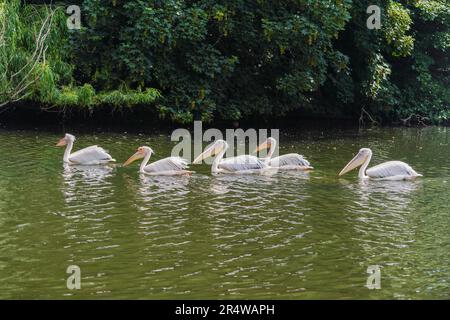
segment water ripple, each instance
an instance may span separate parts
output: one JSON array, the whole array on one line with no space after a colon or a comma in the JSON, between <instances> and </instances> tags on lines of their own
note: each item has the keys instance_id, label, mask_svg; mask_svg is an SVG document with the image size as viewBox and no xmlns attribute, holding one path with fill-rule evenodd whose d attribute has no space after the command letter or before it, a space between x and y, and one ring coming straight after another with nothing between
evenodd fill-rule
<instances>
[{"instance_id":1,"label":"water ripple","mask_svg":"<svg viewBox=\"0 0 450 320\"><path fill-rule=\"evenodd\" d=\"M125 169L119 164L106 167L62 166L62 150L53 146L60 135L22 131L0 131L0 266L1 298L254 298L321 299L370 298L449 298L450 287L449 220L450 165L449 132L446 128L404 129L387 128L362 131L322 132L294 133L281 137L281 153L296 152L304 154L316 168L311 173L283 172L273 175L211 175L208 166L194 166L197 173L190 177L150 177L139 175L137 165ZM406 161L425 177L412 182L358 182L355 171L339 179L336 175L361 147L370 147L374 150L373 164L395 159ZM140 135L97 133L78 135L75 150L95 143L105 147L120 161L127 159L139 145L151 145L160 157L169 154L172 144L168 135ZM83 274L82 290L70 293L65 286L67 265L80 265ZM381 265L383 290L371 291L365 288L368 265Z\"/></svg>"}]
</instances>

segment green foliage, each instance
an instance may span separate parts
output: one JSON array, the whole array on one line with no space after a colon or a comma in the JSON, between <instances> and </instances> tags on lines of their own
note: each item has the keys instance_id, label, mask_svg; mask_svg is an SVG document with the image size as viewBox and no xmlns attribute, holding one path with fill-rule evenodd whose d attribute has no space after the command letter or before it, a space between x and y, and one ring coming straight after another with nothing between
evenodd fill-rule
<instances>
[{"instance_id":1,"label":"green foliage","mask_svg":"<svg viewBox=\"0 0 450 320\"><path fill-rule=\"evenodd\" d=\"M362 114L362 110L367 111L379 122L390 122L413 118L430 123L443 123L449 120L450 101L448 85L449 75L449 49L448 45L449 27L449 7L445 5L446 0L426 1L383 1L360 1L352 7L352 19L344 33L346 44L339 44L343 53L350 57L353 81L355 85L352 111L355 115ZM368 30L365 25L365 8L371 4L378 4L382 9L382 28L378 30ZM339 90L339 86L335 85L331 90Z\"/></svg>"},{"instance_id":2,"label":"green foliage","mask_svg":"<svg viewBox=\"0 0 450 320\"><path fill-rule=\"evenodd\" d=\"M116 108L145 105L155 109L162 118L169 118L176 122L191 123L195 118L210 121L219 118L233 120L251 117L285 116L298 110L308 114L358 117L364 112L380 122L391 122L416 116L434 123L448 122L450 118L449 103L450 12L447 0L291 0L279 1L257 0L164 0L116 0L112 1L84 0L80 2L83 18L81 30L67 30L65 7L54 7L51 31L46 40L46 53L30 72L33 82L22 92L25 98L59 108L76 107L92 110L101 104ZM0 34L0 104L14 101L11 97L18 80L10 81L11 75L23 68L34 52L36 36L49 7L19 4L19 0L0 1ZM379 5L382 13L382 29L370 31L365 24L369 16L366 11L369 5Z\"/></svg>"},{"instance_id":3,"label":"green foliage","mask_svg":"<svg viewBox=\"0 0 450 320\"><path fill-rule=\"evenodd\" d=\"M144 91L136 90L129 90L125 91L117 90L99 94L97 104L104 104L116 107L118 108L126 106L127 107L131 107L134 105L151 105L156 99L160 97L159 91L155 89L149 88Z\"/></svg>"},{"instance_id":4,"label":"green foliage","mask_svg":"<svg viewBox=\"0 0 450 320\"><path fill-rule=\"evenodd\" d=\"M0 1L0 106L24 99L33 100L56 107L73 107L92 108L98 105L104 104L116 107L130 107L137 104L151 104L159 97L159 93L156 89L148 88L144 90L115 90L110 92L97 94L93 86L86 83L82 85L78 84L73 75L75 67L71 62L70 34L66 24L66 16L63 7L52 8L47 6L21 5L19 0ZM46 33L47 37L39 37Z\"/></svg>"},{"instance_id":5,"label":"green foliage","mask_svg":"<svg viewBox=\"0 0 450 320\"><path fill-rule=\"evenodd\" d=\"M345 71L348 59L332 47L333 42L350 18L349 11L351 1L313 1L309 0L276 2L268 1L187 1L179 0L157 1L117 1L113 3L85 0L83 4L86 22L82 32L76 35L77 48L76 61L84 80L103 90L114 90L118 84L123 83L129 88L154 87L161 91L163 97L156 103L161 116L170 116L174 121L191 122L195 116L211 121L215 115L231 120L255 114L266 115L279 114L311 104L314 93L327 79L327 69L332 66Z\"/></svg>"},{"instance_id":6,"label":"green foliage","mask_svg":"<svg viewBox=\"0 0 450 320\"><path fill-rule=\"evenodd\" d=\"M95 100L95 90L90 84L86 84L80 87L64 87L59 91L57 95L53 100L55 105L59 107L81 106L85 107L90 108L97 104Z\"/></svg>"},{"instance_id":7,"label":"green foliage","mask_svg":"<svg viewBox=\"0 0 450 320\"><path fill-rule=\"evenodd\" d=\"M59 91L57 96L53 100L53 105L61 107L71 107L78 106L91 109L99 105L107 105L119 109L125 107L129 108L136 105L150 105L160 96L158 91L155 89L149 88L144 91L136 90L116 90L105 92L96 93L94 88L89 84L84 84L83 86L73 87L64 87Z\"/></svg>"},{"instance_id":8,"label":"green foliage","mask_svg":"<svg viewBox=\"0 0 450 320\"><path fill-rule=\"evenodd\" d=\"M51 36L50 31L50 27L53 17L43 10L36 11L27 6L21 9L20 1L16 0L10 0L6 1L0 1L0 106L27 98L31 97L33 93L33 86L40 73L44 68L48 39ZM46 16L40 18L40 13Z\"/></svg>"},{"instance_id":9,"label":"green foliage","mask_svg":"<svg viewBox=\"0 0 450 320\"><path fill-rule=\"evenodd\" d=\"M416 115L434 123L444 123L450 121L450 70L449 66L450 54L450 7L447 0L408 1L410 10L413 14L414 24L414 32L416 43L410 62L406 68L398 69L403 71L396 76L403 81L398 81L398 86L402 94L400 101L394 109L394 118L407 118L412 115Z\"/></svg>"},{"instance_id":10,"label":"green foliage","mask_svg":"<svg viewBox=\"0 0 450 320\"><path fill-rule=\"evenodd\" d=\"M410 55L413 49L414 45L414 39L411 35L407 35L407 32L410 30L412 22L409 11L399 3L390 1L387 10L387 14L388 16L385 34L386 39L388 44L392 49L392 55L395 57L404 57Z\"/></svg>"}]
</instances>

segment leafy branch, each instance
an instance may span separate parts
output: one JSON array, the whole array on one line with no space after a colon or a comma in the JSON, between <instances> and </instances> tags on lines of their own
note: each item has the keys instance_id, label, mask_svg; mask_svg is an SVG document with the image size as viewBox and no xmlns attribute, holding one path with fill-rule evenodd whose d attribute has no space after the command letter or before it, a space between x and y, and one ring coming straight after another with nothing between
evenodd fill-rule
<instances>
[{"instance_id":1,"label":"leafy branch","mask_svg":"<svg viewBox=\"0 0 450 320\"><path fill-rule=\"evenodd\" d=\"M45 16L41 18L40 25L34 33L34 48L30 48L25 53L26 59L17 59L17 53L14 49L18 40L14 36L17 25L18 17L5 9L0 7L0 71L0 107L25 99L32 94L31 86L38 81L42 73L42 69L38 65L45 64L46 58L46 52L48 48L47 40L51 31L53 18L55 11L46 6L45 9Z\"/></svg>"}]
</instances>

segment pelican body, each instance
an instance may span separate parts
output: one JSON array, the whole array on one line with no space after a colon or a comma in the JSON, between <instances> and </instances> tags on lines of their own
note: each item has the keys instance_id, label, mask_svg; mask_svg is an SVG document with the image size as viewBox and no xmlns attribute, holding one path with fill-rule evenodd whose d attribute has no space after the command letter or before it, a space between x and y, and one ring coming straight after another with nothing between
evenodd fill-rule
<instances>
[{"instance_id":1,"label":"pelican body","mask_svg":"<svg viewBox=\"0 0 450 320\"><path fill-rule=\"evenodd\" d=\"M266 164L273 168L280 170L312 170L313 168L307 160L300 154L294 153L287 154L272 158L273 155L276 149L277 142L275 138L269 137L268 139L257 147L255 151L256 152L269 148L269 151L267 155L263 160Z\"/></svg>"},{"instance_id":2,"label":"pelican body","mask_svg":"<svg viewBox=\"0 0 450 320\"><path fill-rule=\"evenodd\" d=\"M223 140L217 140L210 146L193 161L193 164L201 163L202 160L210 157L215 156L211 169L211 172L215 174L221 173L238 174L248 174L259 173L268 168L268 165L258 158L250 155L243 155L235 157L223 158L229 147L228 143Z\"/></svg>"},{"instance_id":3,"label":"pelican body","mask_svg":"<svg viewBox=\"0 0 450 320\"><path fill-rule=\"evenodd\" d=\"M143 159L140 166L140 173L148 175L159 176L191 175L194 172L187 170L188 164L186 160L182 158L178 157L168 157L154 162L150 164L148 164L151 157L154 152L151 148L146 146L143 146L138 148L137 152L133 155L125 162L123 166L127 166L136 160Z\"/></svg>"},{"instance_id":4,"label":"pelican body","mask_svg":"<svg viewBox=\"0 0 450 320\"><path fill-rule=\"evenodd\" d=\"M361 166L358 176L361 179L388 180L412 180L423 175L416 172L412 167L405 163L400 161L391 161L380 164L368 169L367 168L372 157L372 150L367 148L362 148L358 153L344 168L338 175L341 176L354 169Z\"/></svg>"},{"instance_id":5,"label":"pelican body","mask_svg":"<svg viewBox=\"0 0 450 320\"><path fill-rule=\"evenodd\" d=\"M72 153L73 145L76 138L70 134L66 134L55 146L61 147L66 146L66 147L63 159L64 163L71 165L95 165L106 164L110 162L116 162L103 148L96 146L91 146Z\"/></svg>"}]
</instances>

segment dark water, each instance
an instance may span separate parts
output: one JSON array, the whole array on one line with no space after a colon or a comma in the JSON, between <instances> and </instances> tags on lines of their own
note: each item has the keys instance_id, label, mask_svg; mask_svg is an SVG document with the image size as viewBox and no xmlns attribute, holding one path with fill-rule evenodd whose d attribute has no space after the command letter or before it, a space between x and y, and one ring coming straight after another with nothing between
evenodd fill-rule
<instances>
[{"instance_id":1,"label":"dark water","mask_svg":"<svg viewBox=\"0 0 450 320\"><path fill-rule=\"evenodd\" d=\"M450 129L432 127L423 129L378 129L363 131L318 131L281 135L281 153L296 152L304 154L317 169L310 173L282 173L271 176L211 176L208 165L193 166L197 173L191 177L141 178L137 167L75 168L64 169L62 163L63 150L53 147L61 135L35 131L0 131L0 298L95 298L194 299L198 298L351 299L446 299L450 298ZM360 147L371 147L374 153L372 165L388 160L403 160L425 176L412 182L358 182L356 171L340 179L337 174ZM78 134L75 150L95 143L105 147L121 163L140 145L150 145L156 152L155 159L168 156L173 145L168 135ZM66 269L70 264L81 267L81 290L68 290ZM365 287L370 264L381 266L381 290L371 290Z\"/></svg>"}]
</instances>

